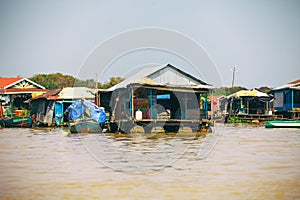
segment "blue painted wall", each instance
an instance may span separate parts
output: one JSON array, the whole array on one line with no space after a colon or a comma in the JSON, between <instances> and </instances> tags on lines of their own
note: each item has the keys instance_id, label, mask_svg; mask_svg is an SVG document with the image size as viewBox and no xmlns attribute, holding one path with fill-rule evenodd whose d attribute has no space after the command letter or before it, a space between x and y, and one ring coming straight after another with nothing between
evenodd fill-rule
<instances>
[{"instance_id":1,"label":"blue painted wall","mask_svg":"<svg viewBox=\"0 0 300 200\"><path fill-rule=\"evenodd\" d=\"M300 102L299 95L300 91L298 90L286 89L284 90L274 91L273 94L275 97L275 102L277 101L278 102L276 98L281 98L283 99L278 100L282 102L282 106L281 104L280 106L275 103L274 102L274 109L278 111L286 111L291 110L294 108L299 108L300 106ZM284 95L280 96L280 94L281 93Z\"/></svg>"}]
</instances>

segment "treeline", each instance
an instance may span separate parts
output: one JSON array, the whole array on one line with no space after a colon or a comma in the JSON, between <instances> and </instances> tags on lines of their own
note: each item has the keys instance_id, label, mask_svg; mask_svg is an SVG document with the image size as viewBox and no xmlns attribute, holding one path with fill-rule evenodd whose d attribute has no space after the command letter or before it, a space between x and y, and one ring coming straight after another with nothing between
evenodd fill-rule
<instances>
[{"instance_id":1,"label":"treeline","mask_svg":"<svg viewBox=\"0 0 300 200\"><path fill-rule=\"evenodd\" d=\"M80 87L85 87L94 88L96 87L96 83L94 79L82 80L81 80L69 75L64 75L61 73L54 73L52 74L39 74L35 75L29 79L43 86L48 89L55 89L67 87L75 87L73 86ZM105 89L113 86L124 80L123 78L119 77L111 77L109 81L107 82L102 83L98 82L97 85L98 89Z\"/></svg>"},{"instance_id":2,"label":"treeline","mask_svg":"<svg viewBox=\"0 0 300 200\"><path fill-rule=\"evenodd\" d=\"M241 90L246 90L246 88L244 87L237 86L235 87L226 87L214 88L213 91L213 95L216 96L226 95L225 96L232 94Z\"/></svg>"},{"instance_id":3,"label":"treeline","mask_svg":"<svg viewBox=\"0 0 300 200\"><path fill-rule=\"evenodd\" d=\"M214 88L213 91L213 95L215 96L219 96L226 95L224 96L230 95L241 90L247 90L247 88L239 86L235 86L237 87L226 87ZM270 88L265 86L263 87L258 88L256 89L262 92L267 93L272 89Z\"/></svg>"},{"instance_id":4,"label":"treeline","mask_svg":"<svg viewBox=\"0 0 300 200\"><path fill-rule=\"evenodd\" d=\"M94 79L85 80L81 80L69 75L64 75L61 73L54 73L52 74L39 74L35 75L29 79L47 88L48 89L55 89L67 87L83 87L96 88L96 84ZM226 87L214 88L213 91L213 96L229 95L241 90L247 90L245 89L247 88L238 86L236 87ZM100 83L99 81L97 84L98 89L106 89L111 87L119 83L124 80L124 78L118 77L111 77L108 82ZM259 90L266 93L270 91L270 88L266 87L261 87L257 89Z\"/></svg>"}]
</instances>

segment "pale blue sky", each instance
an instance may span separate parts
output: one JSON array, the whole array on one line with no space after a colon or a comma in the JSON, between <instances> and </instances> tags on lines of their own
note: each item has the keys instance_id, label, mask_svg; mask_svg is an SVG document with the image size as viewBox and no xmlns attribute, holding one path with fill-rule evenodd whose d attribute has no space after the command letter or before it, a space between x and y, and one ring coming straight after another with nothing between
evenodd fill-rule
<instances>
[{"instance_id":1,"label":"pale blue sky","mask_svg":"<svg viewBox=\"0 0 300 200\"><path fill-rule=\"evenodd\" d=\"M155 27L177 31L191 38L205 49L217 67L223 80L224 86L230 86L232 77L231 67L237 66L235 85L240 85L249 88L264 86L275 87L300 78L300 1L294 0L256 0L250 1L237 0L215 1L122 1L36 0L0 0L0 65L1 69L0 76L5 77L10 77L19 75L23 77L30 77L38 73L54 73L59 72L76 76L80 70L82 64L91 52L98 45L117 34L134 29L146 27ZM153 57L153 63L164 63L169 62L180 67L180 63L174 58L156 52L146 58L149 63ZM123 65L122 69L115 71L112 75L122 75L136 64L134 55L129 59L119 60L118 65ZM190 72L188 68L183 70Z\"/></svg>"}]
</instances>

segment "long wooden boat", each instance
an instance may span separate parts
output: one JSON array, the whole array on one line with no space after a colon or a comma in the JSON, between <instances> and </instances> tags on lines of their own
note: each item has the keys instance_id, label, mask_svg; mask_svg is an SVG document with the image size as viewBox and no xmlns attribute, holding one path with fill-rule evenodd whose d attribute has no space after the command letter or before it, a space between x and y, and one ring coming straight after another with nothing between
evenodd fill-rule
<instances>
[{"instance_id":1,"label":"long wooden boat","mask_svg":"<svg viewBox=\"0 0 300 200\"><path fill-rule=\"evenodd\" d=\"M77 119L77 120L69 122L69 129L71 133L98 133L102 132L102 131L101 127L99 123L92 119Z\"/></svg>"},{"instance_id":2,"label":"long wooden boat","mask_svg":"<svg viewBox=\"0 0 300 200\"><path fill-rule=\"evenodd\" d=\"M12 118L2 119L0 121L0 125L4 127L32 127L32 118L30 117L14 117L16 118Z\"/></svg>"},{"instance_id":3,"label":"long wooden boat","mask_svg":"<svg viewBox=\"0 0 300 200\"><path fill-rule=\"evenodd\" d=\"M300 128L300 120L274 120L270 121L267 121L265 125L266 128Z\"/></svg>"}]
</instances>

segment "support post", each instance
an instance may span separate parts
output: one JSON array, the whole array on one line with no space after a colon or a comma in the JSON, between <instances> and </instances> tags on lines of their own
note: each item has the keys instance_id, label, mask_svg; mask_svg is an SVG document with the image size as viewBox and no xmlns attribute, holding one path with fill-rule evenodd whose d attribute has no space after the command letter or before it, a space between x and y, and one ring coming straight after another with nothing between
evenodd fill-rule
<instances>
[{"instance_id":1,"label":"support post","mask_svg":"<svg viewBox=\"0 0 300 200\"><path fill-rule=\"evenodd\" d=\"M249 114L249 101L247 99L247 114Z\"/></svg>"},{"instance_id":2,"label":"support post","mask_svg":"<svg viewBox=\"0 0 300 200\"><path fill-rule=\"evenodd\" d=\"M232 82L232 89L234 87L235 75L236 70L237 72L237 68L234 66L232 69L233 73Z\"/></svg>"},{"instance_id":3,"label":"support post","mask_svg":"<svg viewBox=\"0 0 300 200\"><path fill-rule=\"evenodd\" d=\"M294 107L294 90L291 90L291 109L295 108Z\"/></svg>"},{"instance_id":4,"label":"support post","mask_svg":"<svg viewBox=\"0 0 300 200\"><path fill-rule=\"evenodd\" d=\"M10 94L9 96L10 104L10 109L9 107L10 111L10 115L12 116L10 116L12 119L13 115L13 104L14 100L13 95Z\"/></svg>"},{"instance_id":5,"label":"support post","mask_svg":"<svg viewBox=\"0 0 300 200\"><path fill-rule=\"evenodd\" d=\"M135 88L131 87L131 111L132 113L131 116L133 120L135 118L134 113L134 89Z\"/></svg>"},{"instance_id":6,"label":"support post","mask_svg":"<svg viewBox=\"0 0 300 200\"><path fill-rule=\"evenodd\" d=\"M187 93L185 93L184 96L184 119L187 119Z\"/></svg>"},{"instance_id":7,"label":"support post","mask_svg":"<svg viewBox=\"0 0 300 200\"><path fill-rule=\"evenodd\" d=\"M127 112L127 103L126 105L127 97L127 93L125 96L124 94L123 103L123 108L124 112ZM128 94L128 99L130 99L130 95ZM129 110L130 114L131 117L131 110ZM130 106L131 108L131 105Z\"/></svg>"},{"instance_id":8,"label":"support post","mask_svg":"<svg viewBox=\"0 0 300 200\"><path fill-rule=\"evenodd\" d=\"M207 120L208 118L208 93L205 93L205 116Z\"/></svg>"},{"instance_id":9,"label":"support post","mask_svg":"<svg viewBox=\"0 0 300 200\"><path fill-rule=\"evenodd\" d=\"M149 91L150 95L149 96L150 100L149 98L149 102L150 106L149 104L150 108L150 119L153 119L153 111L152 107L153 103L153 97L152 88L148 89L151 91Z\"/></svg>"}]
</instances>

